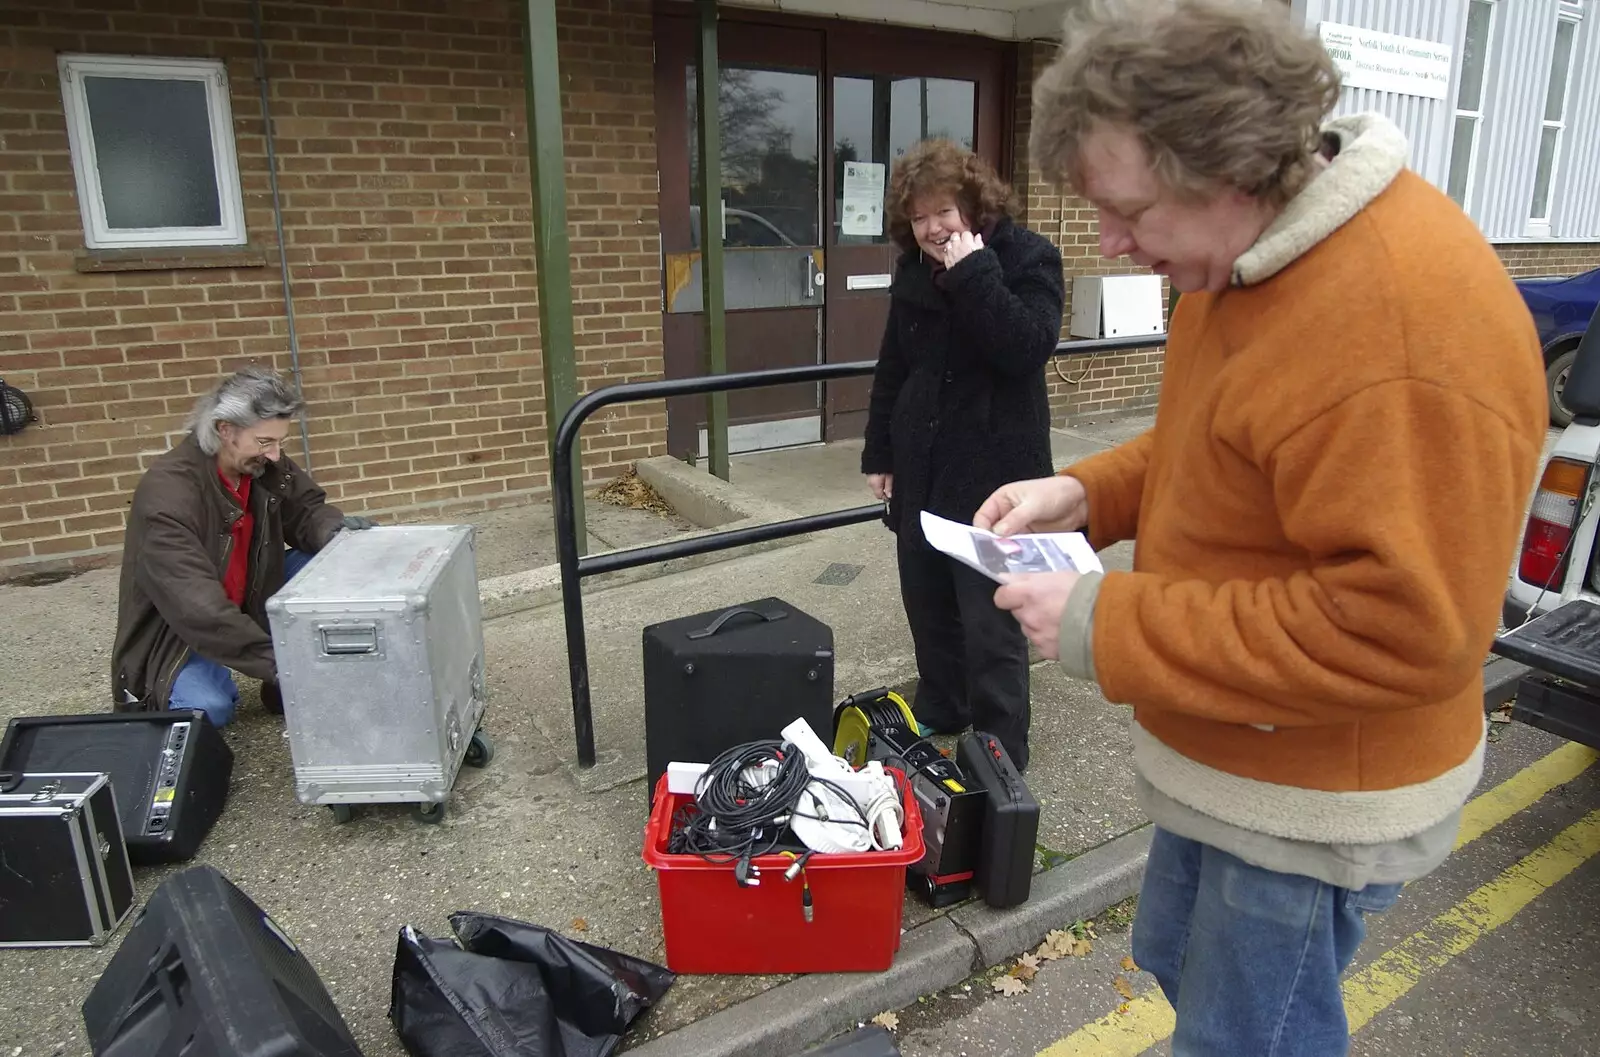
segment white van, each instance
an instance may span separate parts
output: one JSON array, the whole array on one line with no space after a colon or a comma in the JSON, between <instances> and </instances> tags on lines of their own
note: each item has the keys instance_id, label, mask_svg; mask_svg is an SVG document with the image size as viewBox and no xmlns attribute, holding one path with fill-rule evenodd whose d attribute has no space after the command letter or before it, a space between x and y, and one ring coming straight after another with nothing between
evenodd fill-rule
<instances>
[{"instance_id":1,"label":"white van","mask_svg":"<svg viewBox=\"0 0 1600 1057\"><path fill-rule=\"evenodd\" d=\"M1594 747L1600 747L1600 548L1595 547L1600 524L1600 394L1600 313L1598 309L1578 349L1561 399L1574 414L1544 465L1525 527L1522 545L1505 599L1502 619L1509 630L1497 639L1492 652L1530 667L1516 682L1512 717Z\"/></svg>"}]
</instances>

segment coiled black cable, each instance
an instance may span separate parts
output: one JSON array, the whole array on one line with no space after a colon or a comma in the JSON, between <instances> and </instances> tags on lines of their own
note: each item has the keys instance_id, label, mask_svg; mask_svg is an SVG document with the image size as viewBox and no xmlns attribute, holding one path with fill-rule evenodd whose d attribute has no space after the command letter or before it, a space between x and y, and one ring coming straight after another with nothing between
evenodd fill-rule
<instances>
[{"instance_id":1,"label":"coiled black cable","mask_svg":"<svg viewBox=\"0 0 1600 1057\"><path fill-rule=\"evenodd\" d=\"M750 859L776 851L788 832L788 819L794 816L816 817L796 810L805 789L814 782L832 788L854 807L854 801L838 784L811 776L802 753L792 745L775 740L759 740L735 746L720 754L697 780L694 809L681 806L675 814L669 853L694 854L719 865ZM764 765L770 760L778 764L774 779L763 785L747 781L744 771ZM857 819L835 819L831 821L869 826L864 813Z\"/></svg>"}]
</instances>

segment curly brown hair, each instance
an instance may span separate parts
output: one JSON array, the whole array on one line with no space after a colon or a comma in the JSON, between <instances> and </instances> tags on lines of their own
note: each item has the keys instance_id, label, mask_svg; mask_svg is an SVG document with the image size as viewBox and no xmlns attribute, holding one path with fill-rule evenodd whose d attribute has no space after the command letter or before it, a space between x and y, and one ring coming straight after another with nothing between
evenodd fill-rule
<instances>
[{"instance_id":1,"label":"curly brown hair","mask_svg":"<svg viewBox=\"0 0 1600 1057\"><path fill-rule=\"evenodd\" d=\"M886 202L888 232L892 240L904 250L911 251L917 248L911 222L914 200L929 195L949 194L954 197L964 219L976 232L1012 211L1013 191L986 161L974 153L948 140L935 139L920 142L909 149L894 165Z\"/></svg>"},{"instance_id":2,"label":"curly brown hair","mask_svg":"<svg viewBox=\"0 0 1600 1057\"><path fill-rule=\"evenodd\" d=\"M1195 199L1220 186L1234 188L1274 206L1282 206L1311 180L1323 120L1339 98L1341 74L1319 40L1291 24L1286 14L1256 0L1088 0L1066 18L1062 48L1034 85L1030 153L1035 165L1050 179L1080 190L1082 141L1099 125L1120 126L1138 135L1162 184L1185 198Z\"/></svg>"}]
</instances>

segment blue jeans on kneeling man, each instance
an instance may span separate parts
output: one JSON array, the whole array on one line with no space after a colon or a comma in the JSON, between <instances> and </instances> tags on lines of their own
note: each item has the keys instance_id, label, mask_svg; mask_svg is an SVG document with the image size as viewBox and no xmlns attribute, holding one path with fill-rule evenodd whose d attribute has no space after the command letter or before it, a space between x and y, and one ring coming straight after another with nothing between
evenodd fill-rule
<instances>
[{"instance_id":1,"label":"blue jeans on kneeling man","mask_svg":"<svg viewBox=\"0 0 1600 1057\"><path fill-rule=\"evenodd\" d=\"M233 721L237 708L239 692L231 671L227 667L192 653L174 681L168 704L169 710L199 710L206 713L214 726L220 728ZM284 571L285 583L294 579L311 559L313 555L291 548L284 554Z\"/></svg>"}]
</instances>

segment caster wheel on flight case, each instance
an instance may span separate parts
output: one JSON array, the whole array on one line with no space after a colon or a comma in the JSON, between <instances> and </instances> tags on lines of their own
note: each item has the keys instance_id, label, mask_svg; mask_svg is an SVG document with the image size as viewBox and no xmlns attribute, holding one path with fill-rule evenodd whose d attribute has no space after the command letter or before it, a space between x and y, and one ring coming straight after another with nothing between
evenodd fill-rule
<instances>
[{"instance_id":1,"label":"caster wheel on flight case","mask_svg":"<svg viewBox=\"0 0 1600 1057\"><path fill-rule=\"evenodd\" d=\"M414 804L412 814L416 820L426 824L439 824L444 820L446 813L446 805L442 802L425 802Z\"/></svg>"},{"instance_id":2,"label":"caster wheel on flight case","mask_svg":"<svg viewBox=\"0 0 1600 1057\"><path fill-rule=\"evenodd\" d=\"M480 729L472 735L463 761L466 765L478 768L486 767L492 760L495 754L495 746L491 737L484 731Z\"/></svg>"},{"instance_id":3,"label":"caster wheel on flight case","mask_svg":"<svg viewBox=\"0 0 1600 1057\"><path fill-rule=\"evenodd\" d=\"M336 823L341 825L346 824L353 820L355 814L353 805L345 803L337 803L328 805Z\"/></svg>"}]
</instances>

